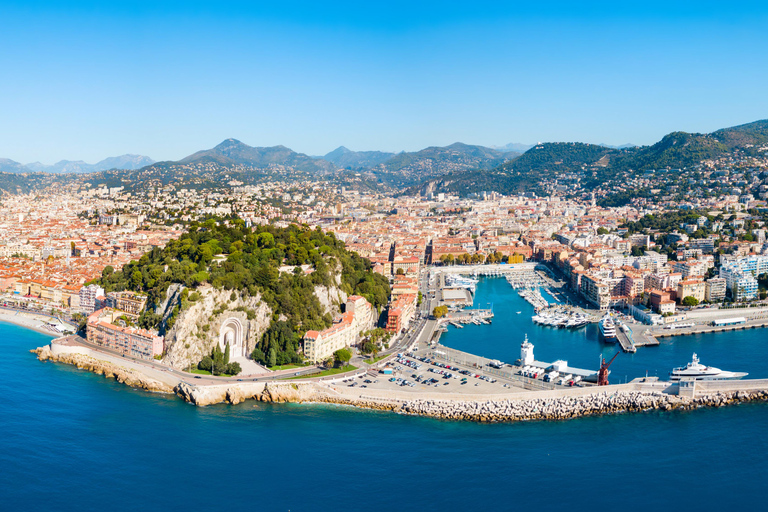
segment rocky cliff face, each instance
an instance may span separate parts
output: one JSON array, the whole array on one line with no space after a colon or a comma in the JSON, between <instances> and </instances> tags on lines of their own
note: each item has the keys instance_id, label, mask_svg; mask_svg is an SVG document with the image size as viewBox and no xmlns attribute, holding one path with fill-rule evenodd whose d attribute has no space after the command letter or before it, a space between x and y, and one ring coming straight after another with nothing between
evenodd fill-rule
<instances>
[{"instance_id":1,"label":"rocky cliff face","mask_svg":"<svg viewBox=\"0 0 768 512\"><path fill-rule=\"evenodd\" d=\"M164 361L176 368L185 368L191 364L196 364L206 355L210 354L215 344L219 343L220 333L222 325L233 317L243 325L243 340L247 355L251 352L262 335L270 325L273 311L262 301L260 296L244 296L236 292L232 301L232 291L213 289L210 285L197 290L201 297L196 302L188 302L188 306L181 310L172 328L167 331L165 336L166 354ZM166 306L166 310L172 310L175 302L171 300Z\"/></svg>"},{"instance_id":2,"label":"rocky cliff face","mask_svg":"<svg viewBox=\"0 0 768 512\"><path fill-rule=\"evenodd\" d=\"M164 361L175 368L183 369L196 364L206 355L210 354L214 346L219 342L222 326L231 319L237 319L243 327L243 339L246 355L250 354L272 321L273 312L270 307L261 300L261 296L244 296L238 292L223 290L217 290L209 286L202 286L195 291L201 296L197 301L187 301L185 306L181 308L172 327L165 332L166 354ZM316 286L314 292L326 311L334 315L340 313L340 305L346 301L347 295L338 287L341 281L340 274L335 276L336 287ZM183 288L179 285L174 285L168 289L166 300L157 309L158 314L163 315L163 325L166 325L176 306L180 305Z\"/></svg>"},{"instance_id":3,"label":"rocky cliff face","mask_svg":"<svg viewBox=\"0 0 768 512\"><path fill-rule=\"evenodd\" d=\"M320 285L315 286L314 293L318 298L322 306L333 315L340 312L340 304L345 303L347 299L347 294L343 291L336 287L328 287Z\"/></svg>"}]
</instances>

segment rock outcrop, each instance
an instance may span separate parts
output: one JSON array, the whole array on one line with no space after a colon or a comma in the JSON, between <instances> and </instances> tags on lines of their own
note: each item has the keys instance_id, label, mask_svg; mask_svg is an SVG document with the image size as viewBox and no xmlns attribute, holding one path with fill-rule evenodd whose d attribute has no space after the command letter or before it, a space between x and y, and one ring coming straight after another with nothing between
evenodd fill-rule
<instances>
[{"instance_id":1,"label":"rock outcrop","mask_svg":"<svg viewBox=\"0 0 768 512\"><path fill-rule=\"evenodd\" d=\"M186 300L184 308L179 305L183 288L178 284L169 288L165 302L156 310L164 319L165 324L176 306L180 306L180 310L171 328L165 332L166 354L164 361L179 370L198 363L205 355L209 355L215 344L219 343L221 327L231 318L237 319L243 327L243 340L246 355L251 353L272 321L273 312L267 304L262 301L260 295L248 296L227 290L217 290L210 286L201 286L196 291L201 297L194 302ZM326 312L332 315L340 313L340 305L346 301L347 295L337 286L316 286L314 292ZM335 281L340 283L340 275L335 275Z\"/></svg>"},{"instance_id":2,"label":"rock outcrop","mask_svg":"<svg viewBox=\"0 0 768 512\"><path fill-rule=\"evenodd\" d=\"M150 392L167 393L173 393L172 386L152 378L138 371L82 354L75 353L55 354L51 351L50 346L45 346L31 351L37 355L39 361L50 361L66 363L97 374L103 375L107 378L112 378L119 382L135 388L143 389Z\"/></svg>"},{"instance_id":3,"label":"rock outcrop","mask_svg":"<svg viewBox=\"0 0 768 512\"><path fill-rule=\"evenodd\" d=\"M236 318L244 328L243 337L246 353L250 353L269 326L272 318L272 310L257 296L244 296L236 292L232 301L233 292L226 290L217 290L209 286L198 288L200 299L194 302L188 302L188 306L180 312L173 326L166 334L166 356L163 360L175 368L185 368L192 364L197 364L205 355L209 355L215 344L219 343L220 331L223 324L231 318ZM166 306L171 309L172 301Z\"/></svg>"}]
</instances>

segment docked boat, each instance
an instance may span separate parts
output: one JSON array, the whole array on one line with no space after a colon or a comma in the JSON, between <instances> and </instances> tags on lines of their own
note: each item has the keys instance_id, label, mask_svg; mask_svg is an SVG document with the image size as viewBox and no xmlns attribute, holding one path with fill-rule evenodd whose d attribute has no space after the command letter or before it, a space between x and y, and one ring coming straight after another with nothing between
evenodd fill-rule
<instances>
[{"instance_id":1,"label":"docked boat","mask_svg":"<svg viewBox=\"0 0 768 512\"><path fill-rule=\"evenodd\" d=\"M698 380L737 380L749 375L743 372L736 372L724 371L714 367L706 366L700 363L696 353L694 353L691 361L684 367L674 368L670 374L670 381L678 381L684 378Z\"/></svg>"},{"instance_id":2,"label":"docked boat","mask_svg":"<svg viewBox=\"0 0 768 512\"><path fill-rule=\"evenodd\" d=\"M617 334L616 325L613 319L609 314L600 320L599 325L599 330L602 338L605 342L609 343L613 343L617 342Z\"/></svg>"},{"instance_id":3,"label":"docked boat","mask_svg":"<svg viewBox=\"0 0 768 512\"><path fill-rule=\"evenodd\" d=\"M476 289L476 286L479 281L465 276L459 275L454 275L450 274L446 276L446 283L450 286L458 287L468 289L474 294Z\"/></svg>"}]
</instances>

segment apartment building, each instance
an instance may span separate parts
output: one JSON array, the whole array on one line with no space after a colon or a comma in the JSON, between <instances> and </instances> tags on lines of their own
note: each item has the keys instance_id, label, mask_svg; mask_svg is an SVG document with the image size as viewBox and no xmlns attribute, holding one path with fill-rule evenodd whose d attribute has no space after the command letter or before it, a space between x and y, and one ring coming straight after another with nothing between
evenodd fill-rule
<instances>
[{"instance_id":1,"label":"apartment building","mask_svg":"<svg viewBox=\"0 0 768 512\"><path fill-rule=\"evenodd\" d=\"M88 318L86 328L86 334L88 341L117 351L125 355L145 359L151 359L155 356L164 353L164 338L156 333L130 325L124 318L125 313L111 308L104 308L91 313Z\"/></svg>"},{"instance_id":2,"label":"apartment building","mask_svg":"<svg viewBox=\"0 0 768 512\"><path fill-rule=\"evenodd\" d=\"M322 331L311 330L306 332L303 339L305 357L315 363L326 360L332 356L335 351L355 344L360 333L369 329L374 325L375 318L372 306L365 298L358 296L350 296L347 301L344 313L335 320L332 326Z\"/></svg>"}]
</instances>

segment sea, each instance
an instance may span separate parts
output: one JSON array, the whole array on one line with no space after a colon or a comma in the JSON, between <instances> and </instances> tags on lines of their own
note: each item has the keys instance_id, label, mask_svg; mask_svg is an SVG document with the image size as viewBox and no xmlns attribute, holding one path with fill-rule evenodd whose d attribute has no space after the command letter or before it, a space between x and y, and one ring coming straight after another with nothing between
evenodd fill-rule
<instances>
[{"instance_id":1,"label":"sea","mask_svg":"<svg viewBox=\"0 0 768 512\"><path fill-rule=\"evenodd\" d=\"M64 364L38 361L29 350L49 342L49 336L0 322L0 510L121 511L189 510L320 511L542 510L729 510L744 507L759 511L764 505L763 483L768 469L768 404L743 404L717 409L609 415L565 421L536 421L507 424L481 424L430 419L328 405L246 403L197 407L172 396L146 393ZM477 288L476 308L493 301L494 323L449 330L442 342L448 346L508 361L518 358L521 339L527 332L539 360L567 359L572 366L595 368L599 354L612 356L617 347L601 345L593 328L574 332L532 326L527 306L503 279L484 279ZM619 354L611 380L668 372L672 366L684 364L695 350L706 364L767 378L768 330L756 330L665 340L660 347L640 348L635 355Z\"/></svg>"}]
</instances>

